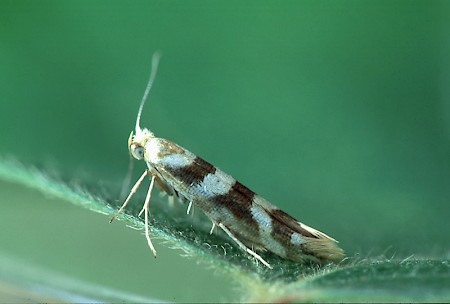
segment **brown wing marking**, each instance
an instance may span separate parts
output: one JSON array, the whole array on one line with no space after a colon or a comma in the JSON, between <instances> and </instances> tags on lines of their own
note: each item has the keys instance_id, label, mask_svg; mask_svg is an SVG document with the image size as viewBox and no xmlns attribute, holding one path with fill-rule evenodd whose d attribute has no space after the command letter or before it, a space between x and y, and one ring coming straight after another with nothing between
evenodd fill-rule
<instances>
[{"instance_id":1,"label":"brown wing marking","mask_svg":"<svg viewBox=\"0 0 450 304\"><path fill-rule=\"evenodd\" d=\"M341 261L345 256L343 250L338 247L336 240L317 230L299 222L294 218L280 209L270 210L269 214L272 217L275 233L271 236L283 243L283 241L279 236L282 235L289 240L291 236L294 232L303 236L305 241L301 246L302 251L316 259L320 262L329 261ZM303 257L292 252L288 254L290 259L296 260L297 259L303 261Z\"/></svg>"}]
</instances>

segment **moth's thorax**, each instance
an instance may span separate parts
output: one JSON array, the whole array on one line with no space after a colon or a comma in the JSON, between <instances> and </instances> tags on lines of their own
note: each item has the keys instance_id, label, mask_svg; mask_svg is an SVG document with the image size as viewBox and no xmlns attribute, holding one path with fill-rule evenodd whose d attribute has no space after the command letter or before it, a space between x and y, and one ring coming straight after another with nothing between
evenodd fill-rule
<instances>
[{"instance_id":1,"label":"moth's thorax","mask_svg":"<svg viewBox=\"0 0 450 304\"><path fill-rule=\"evenodd\" d=\"M155 164L164 164L172 167L175 166L183 166L179 162L183 163L183 165L189 164L190 160L184 160L189 152L172 142L161 138L153 137L147 141L144 147L144 157L147 162Z\"/></svg>"}]
</instances>

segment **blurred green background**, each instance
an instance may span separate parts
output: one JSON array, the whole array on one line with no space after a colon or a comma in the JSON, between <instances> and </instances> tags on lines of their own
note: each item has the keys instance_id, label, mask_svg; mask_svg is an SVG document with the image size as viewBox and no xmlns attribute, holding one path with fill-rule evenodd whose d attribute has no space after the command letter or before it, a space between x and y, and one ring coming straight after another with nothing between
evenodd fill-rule
<instances>
[{"instance_id":1,"label":"blurred green background","mask_svg":"<svg viewBox=\"0 0 450 304\"><path fill-rule=\"evenodd\" d=\"M449 257L450 141L450 1L40 1L1 1L0 5L0 156L12 156L26 164L58 171L61 176L91 188L114 189L111 197L118 197L128 163L127 142L149 74L152 52L160 49L163 55L155 86L141 121L159 136L173 140L224 170L298 219L335 237L350 256L374 257L384 253L401 257ZM0 185L0 253L82 280L153 298L174 301L208 301L230 299L236 296L228 280L157 242L158 260L152 260L142 234L119 223L108 225L108 218L3 181Z\"/></svg>"}]
</instances>

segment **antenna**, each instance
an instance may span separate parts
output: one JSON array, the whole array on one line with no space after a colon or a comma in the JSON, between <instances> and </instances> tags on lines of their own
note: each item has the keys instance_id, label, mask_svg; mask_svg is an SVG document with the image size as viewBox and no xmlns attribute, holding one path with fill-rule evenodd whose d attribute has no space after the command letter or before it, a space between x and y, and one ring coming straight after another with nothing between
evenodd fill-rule
<instances>
[{"instance_id":1,"label":"antenna","mask_svg":"<svg viewBox=\"0 0 450 304\"><path fill-rule=\"evenodd\" d=\"M160 52L156 51L153 55L152 58L152 62L150 78L141 101L137 116L135 129L137 133L141 131L140 124L140 120L142 111L145 103L148 98L150 92L154 82L157 72L158 66L161 56Z\"/></svg>"}]
</instances>

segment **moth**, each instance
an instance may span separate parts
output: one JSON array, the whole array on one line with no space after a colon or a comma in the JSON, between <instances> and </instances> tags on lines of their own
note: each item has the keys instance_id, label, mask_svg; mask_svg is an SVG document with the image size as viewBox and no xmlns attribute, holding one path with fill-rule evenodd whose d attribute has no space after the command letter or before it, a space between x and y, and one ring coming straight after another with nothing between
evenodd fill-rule
<instances>
[{"instance_id":1,"label":"moth","mask_svg":"<svg viewBox=\"0 0 450 304\"><path fill-rule=\"evenodd\" d=\"M279 256L299 263L310 262L316 263L337 262L344 258L343 250L337 246L337 241L329 236L298 221L245 186L226 173L184 148L171 141L155 136L149 129L140 127L140 120L144 105L147 99L155 79L160 56L157 52L153 57L151 75L138 111L135 128L131 133L128 140L128 148L132 157L138 160L144 160L148 167L132 188L124 203L110 221L111 222L124 210L143 181L148 176L151 180L145 201L139 215L145 214L145 235L152 253L156 258L156 251L152 243L149 233L149 205L154 185L171 197L179 198L183 202L189 202L187 214L193 205L204 212L212 222L211 234L215 227L219 227L244 251L255 258L268 268L272 269L271 265L260 256L255 250L268 251Z\"/></svg>"}]
</instances>

